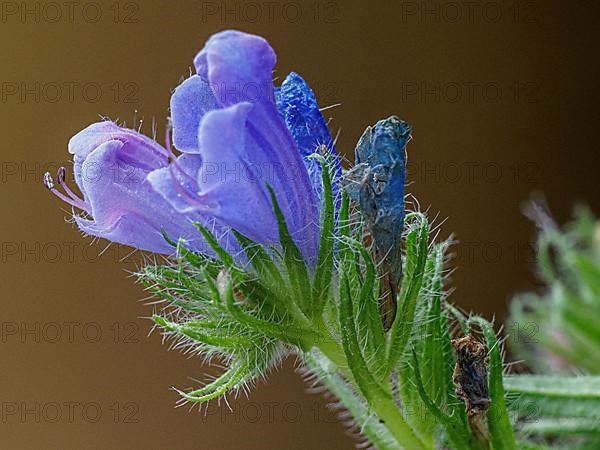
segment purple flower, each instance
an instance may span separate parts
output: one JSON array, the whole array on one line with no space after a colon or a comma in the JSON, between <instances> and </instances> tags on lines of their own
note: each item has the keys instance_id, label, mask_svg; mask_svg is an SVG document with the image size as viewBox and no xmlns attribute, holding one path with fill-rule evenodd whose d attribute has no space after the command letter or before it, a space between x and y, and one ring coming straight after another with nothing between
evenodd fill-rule
<instances>
[{"instance_id":1,"label":"purple flower","mask_svg":"<svg viewBox=\"0 0 600 450\"><path fill-rule=\"evenodd\" d=\"M106 121L91 125L73 137L69 144L69 152L73 154L75 180L83 195L83 200L72 192L64 181L64 169L59 170L58 179L66 194L57 190L50 175L46 175L46 185L61 198L86 214L74 216L77 224L86 233L145 250L168 254L174 251L161 235L162 228L171 239L183 238L193 251L209 252L206 244L191 222L196 221L209 226L228 250L235 252L238 248L229 231L232 227L259 243L273 245L278 244L278 229L267 187L272 186L291 233L310 266L316 261L319 236L319 208L322 189L319 166L309 157L312 153L327 151L335 157L332 140L313 93L299 75L291 74L276 91L271 78L276 59L274 52L264 38L235 31L225 31L211 37L193 61L197 73L184 81L174 92L171 99L171 116L174 146L182 153L176 157L170 148L170 137L165 148L137 132Z\"/></svg>"}]
</instances>

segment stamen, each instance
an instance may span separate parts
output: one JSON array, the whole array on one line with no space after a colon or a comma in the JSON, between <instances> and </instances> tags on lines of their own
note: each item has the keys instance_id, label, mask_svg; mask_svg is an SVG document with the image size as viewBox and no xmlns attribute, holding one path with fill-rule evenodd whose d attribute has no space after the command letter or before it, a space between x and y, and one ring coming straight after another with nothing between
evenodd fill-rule
<instances>
[{"instance_id":1,"label":"stamen","mask_svg":"<svg viewBox=\"0 0 600 450\"><path fill-rule=\"evenodd\" d=\"M48 172L47 171L44 175L43 181L45 186L50 190L54 189L54 183L51 174Z\"/></svg>"},{"instance_id":2,"label":"stamen","mask_svg":"<svg viewBox=\"0 0 600 450\"><path fill-rule=\"evenodd\" d=\"M57 173L57 180L60 185L63 186L69 195L70 196L65 195L56 189L53 178L49 172L44 173L44 183L45 187L51 191L52 193L65 202L76 208L80 209L86 212L91 215L91 209L89 205L79 198L68 188L64 182L65 176L65 171L64 167L60 167Z\"/></svg>"},{"instance_id":3,"label":"stamen","mask_svg":"<svg viewBox=\"0 0 600 450\"><path fill-rule=\"evenodd\" d=\"M205 211L215 207L205 203L198 200L202 198L202 196L199 192L197 198L192 197L187 191L188 190L184 189L174 173L174 166L181 171L183 171L176 163L168 165L172 179L178 194L183 197L186 202L191 206ZM191 177L184 172L183 173L191 179Z\"/></svg>"},{"instance_id":4,"label":"stamen","mask_svg":"<svg viewBox=\"0 0 600 450\"><path fill-rule=\"evenodd\" d=\"M62 166L58 168L57 175L57 181L59 185L61 185L65 182L66 174L66 169Z\"/></svg>"},{"instance_id":5,"label":"stamen","mask_svg":"<svg viewBox=\"0 0 600 450\"><path fill-rule=\"evenodd\" d=\"M65 181L66 177L66 170L62 165L57 172L57 182L74 201L79 202L86 205L88 210L90 209L88 204L72 191Z\"/></svg>"},{"instance_id":6,"label":"stamen","mask_svg":"<svg viewBox=\"0 0 600 450\"><path fill-rule=\"evenodd\" d=\"M168 123L166 127L165 134L165 138L166 142L165 143L165 147L167 150L169 158L174 160L175 158L174 152L173 152L172 148L171 135L171 131L172 127L170 123Z\"/></svg>"},{"instance_id":7,"label":"stamen","mask_svg":"<svg viewBox=\"0 0 600 450\"><path fill-rule=\"evenodd\" d=\"M195 198L191 195L187 191L178 180L174 170L175 169L184 177L188 179L192 183L197 183L197 180L186 172L177 161L177 158L173 151L171 137L171 124L169 123L166 128L165 133L166 142L165 143L165 147L167 150L170 163L168 167L175 187L178 193L190 206L203 210L211 209L211 206L200 201L201 195L200 193L197 194L199 198Z\"/></svg>"},{"instance_id":8,"label":"stamen","mask_svg":"<svg viewBox=\"0 0 600 450\"><path fill-rule=\"evenodd\" d=\"M187 173L179 164L177 160L176 156L173 151L171 140L171 130L172 128L170 124L168 124L165 131L166 141L165 146L167 150L169 160L181 174L191 182L193 183L197 183L197 180Z\"/></svg>"}]
</instances>

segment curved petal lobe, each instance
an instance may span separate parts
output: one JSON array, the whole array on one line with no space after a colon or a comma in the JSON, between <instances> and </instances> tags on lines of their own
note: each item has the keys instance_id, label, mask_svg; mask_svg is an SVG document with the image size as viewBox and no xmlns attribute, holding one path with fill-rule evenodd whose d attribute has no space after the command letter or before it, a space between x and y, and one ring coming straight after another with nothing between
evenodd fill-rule
<instances>
[{"instance_id":1,"label":"curved petal lobe","mask_svg":"<svg viewBox=\"0 0 600 450\"><path fill-rule=\"evenodd\" d=\"M198 140L197 138L198 126L203 115L209 111L218 108L219 106L208 83L197 75L193 75L178 86L172 95L170 105L173 130L173 142L175 147L182 152L198 153Z\"/></svg>"}]
</instances>

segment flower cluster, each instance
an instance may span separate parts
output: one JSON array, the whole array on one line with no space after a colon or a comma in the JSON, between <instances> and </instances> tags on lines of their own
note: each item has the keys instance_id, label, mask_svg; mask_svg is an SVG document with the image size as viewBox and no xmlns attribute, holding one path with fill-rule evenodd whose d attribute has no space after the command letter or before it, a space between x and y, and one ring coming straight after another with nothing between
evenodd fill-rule
<instances>
[{"instance_id":1,"label":"flower cluster","mask_svg":"<svg viewBox=\"0 0 600 450\"><path fill-rule=\"evenodd\" d=\"M165 147L132 129L123 128L110 120L94 123L75 135L69 142L69 151L74 157L74 178L84 197L79 197L67 186L63 167L56 176L65 193L58 190L50 174L45 177L46 187L81 212L73 216L81 230L88 234L156 253L170 254L174 250L163 237L163 233L173 240L184 239L191 250L210 254L211 250L193 223L201 223L212 231L226 250L235 253L239 246L229 229L234 229L256 242L265 245L278 245L278 227L268 189L273 188L291 234L308 265L316 265L319 240L319 212L322 193L321 166L311 155L315 153L335 156L334 144L313 93L305 81L296 73L291 73L277 89L272 83L272 71L277 60L274 51L264 38L236 31L225 31L212 36L194 59L196 73L181 83L171 97L171 120L174 147L181 153L177 156L171 148L169 133ZM335 162L334 186L341 173L339 163Z\"/></svg>"}]
</instances>

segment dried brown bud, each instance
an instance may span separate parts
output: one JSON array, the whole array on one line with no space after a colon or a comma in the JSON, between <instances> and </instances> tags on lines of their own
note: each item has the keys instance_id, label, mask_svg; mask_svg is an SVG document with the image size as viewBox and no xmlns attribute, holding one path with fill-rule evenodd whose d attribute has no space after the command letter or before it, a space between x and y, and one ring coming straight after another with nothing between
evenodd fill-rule
<instances>
[{"instance_id":1,"label":"dried brown bud","mask_svg":"<svg viewBox=\"0 0 600 450\"><path fill-rule=\"evenodd\" d=\"M457 362L454 371L453 380L457 397L464 402L471 429L485 448L489 448L489 440L487 431L480 421L487 411L491 402L489 397L488 376L489 360L486 346L470 335L451 341L455 350Z\"/></svg>"},{"instance_id":2,"label":"dried brown bud","mask_svg":"<svg viewBox=\"0 0 600 450\"><path fill-rule=\"evenodd\" d=\"M488 354L486 346L470 335L461 338L453 340L452 344L456 352L457 362L455 367L453 380L455 385L457 397L465 402L466 410L468 416L481 415L486 412L490 404L488 384L488 369L489 365Z\"/></svg>"}]
</instances>

